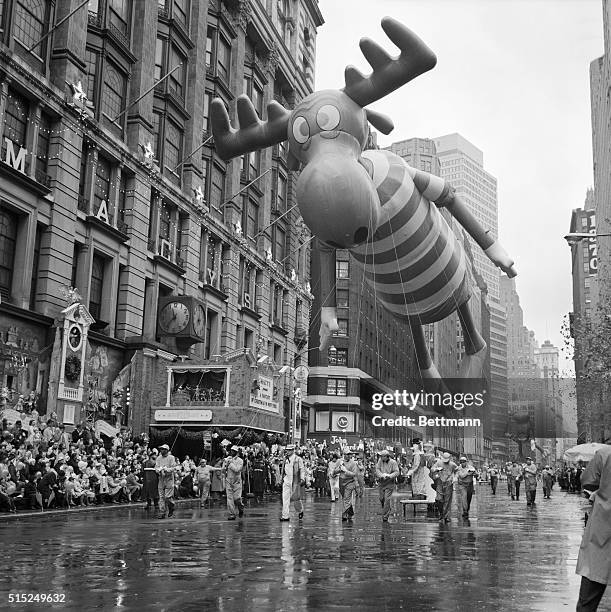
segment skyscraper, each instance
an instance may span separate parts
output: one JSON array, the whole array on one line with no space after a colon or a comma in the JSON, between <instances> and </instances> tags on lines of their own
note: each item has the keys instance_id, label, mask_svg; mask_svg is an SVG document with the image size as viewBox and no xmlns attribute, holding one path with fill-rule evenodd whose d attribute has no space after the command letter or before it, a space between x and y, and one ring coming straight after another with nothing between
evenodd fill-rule
<instances>
[{"instance_id":1,"label":"skyscraper","mask_svg":"<svg viewBox=\"0 0 611 612\"><path fill-rule=\"evenodd\" d=\"M498 222L497 183L496 178L485 170L483 164L483 152L458 133L454 133L434 138L436 150L440 165L440 176L450 182L475 217L486 229L490 230L494 238L498 238ZM481 249L469 235L468 239L473 251L476 269L481 273L488 287L489 296L493 298L499 298L499 272L495 265L486 257Z\"/></svg>"}]
</instances>

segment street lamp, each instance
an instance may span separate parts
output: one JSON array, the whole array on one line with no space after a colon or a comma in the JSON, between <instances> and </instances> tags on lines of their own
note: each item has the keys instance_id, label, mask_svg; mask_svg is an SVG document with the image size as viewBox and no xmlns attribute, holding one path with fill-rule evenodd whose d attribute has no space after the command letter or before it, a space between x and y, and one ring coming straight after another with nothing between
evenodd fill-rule
<instances>
[{"instance_id":1,"label":"street lamp","mask_svg":"<svg viewBox=\"0 0 611 612\"><path fill-rule=\"evenodd\" d=\"M294 373L297 368L296 365L297 359L313 350L319 350L319 347L302 350L295 353L291 362L292 365L286 364L279 369L279 374L285 375L290 374L289 409L289 442L294 444L297 425L297 401L302 399L302 392L300 386L295 389L295 380ZM307 381L307 373L306 378Z\"/></svg>"},{"instance_id":2,"label":"street lamp","mask_svg":"<svg viewBox=\"0 0 611 612\"><path fill-rule=\"evenodd\" d=\"M611 233L607 233L599 234L583 232L573 232L564 236L564 238L571 247L576 244L582 240L600 237L607 237L611 236Z\"/></svg>"}]
</instances>

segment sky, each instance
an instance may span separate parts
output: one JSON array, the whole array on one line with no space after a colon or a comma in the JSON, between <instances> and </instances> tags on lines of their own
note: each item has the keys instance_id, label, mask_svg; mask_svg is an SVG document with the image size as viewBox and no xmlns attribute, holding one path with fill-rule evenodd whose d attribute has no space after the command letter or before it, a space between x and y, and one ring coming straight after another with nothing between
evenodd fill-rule
<instances>
[{"instance_id":1,"label":"sky","mask_svg":"<svg viewBox=\"0 0 611 612\"><path fill-rule=\"evenodd\" d=\"M326 23L317 30L316 89L343 87L344 66L353 64L366 74L372 71L357 46L362 35L373 38L395 56L399 51L386 37L380 26L381 18L388 14L411 28L437 55L437 66L370 107L391 116L396 127L389 136L378 135L381 147L411 137L432 138L457 131L484 152L484 168L498 179L499 240L515 260L518 271L516 284L524 314L524 325L533 330L540 345L546 338L561 349L565 344L560 330L563 318L572 308L570 248L562 237L568 233L572 209L583 206L587 188L593 184L589 70L590 62L603 54L602 0L374 0L320 0L319 5ZM561 355L561 372L572 367L566 355Z\"/></svg>"}]
</instances>

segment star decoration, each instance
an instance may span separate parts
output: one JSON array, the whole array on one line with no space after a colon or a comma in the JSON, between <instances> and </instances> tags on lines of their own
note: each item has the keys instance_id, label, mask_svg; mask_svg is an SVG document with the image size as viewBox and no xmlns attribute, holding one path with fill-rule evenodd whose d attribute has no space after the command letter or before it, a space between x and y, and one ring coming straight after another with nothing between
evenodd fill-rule
<instances>
[{"instance_id":1,"label":"star decoration","mask_svg":"<svg viewBox=\"0 0 611 612\"><path fill-rule=\"evenodd\" d=\"M155 163L155 153L149 140L145 145L139 145L143 152L146 165L151 166Z\"/></svg>"},{"instance_id":2,"label":"star decoration","mask_svg":"<svg viewBox=\"0 0 611 612\"><path fill-rule=\"evenodd\" d=\"M290 278L292 282L296 282L297 278L297 274L294 268L291 269Z\"/></svg>"},{"instance_id":3,"label":"star decoration","mask_svg":"<svg viewBox=\"0 0 611 612\"><path fill-rule=\"evenodd\" d=\"M267 261L271 261L273 257L271 247L267 247L269 248L265 249L265 256Z\"/></svg>"},{"instance_id":4,"label":"star decoration","mask_svg":"<svg viewBox=\"0 0 611 612\"><path fill-rule=\"evenodd\" d=\"M236 234L241 236L242 234L242 226L240 221L237 221L234 225L234 230Z\"/></svg>"},{"instance_id":5,"label":"star decoration","mask_svg":"<svg viewBox=\"0 0 611 612\"><path fill-rule=\"evenodd\" d=\"M73 91L73 102L82 104L88 100L86 93L83 88L81 80L74 84L70 84Z\"/></svg>"},{"instance_id":6,"label":"star decoration","mask_svg":"<svg viewBox=\"0 0 611 612\"><path fill-rule=\"evenodd\" d=\"M60 288L60 292L64 298L70 305L74 303L81 302L82 298L77 289L70 286L65 285Z\"/></svg>"},{"instance_id":7,"label":"star decoration","mask_svg":"<svg viewBox=\"0 0 611 612\"><path fill-rule=\"evenodd\" d=\"M196 206L199 208L203 207L205 203L205 195L200 185L195 189L193 189L195 195L194 197Z\"/></svg>"},{"instance_id":8,"label":"star decoration","mask_svg":"<svg viewBox=\"0 0 611 612\"><path fill-rule=\"evenodd\" d=\"M310 282L306 282L305 285L305 289L307 293L311 293L311 287Z\"/></svg>"}]
</instances>

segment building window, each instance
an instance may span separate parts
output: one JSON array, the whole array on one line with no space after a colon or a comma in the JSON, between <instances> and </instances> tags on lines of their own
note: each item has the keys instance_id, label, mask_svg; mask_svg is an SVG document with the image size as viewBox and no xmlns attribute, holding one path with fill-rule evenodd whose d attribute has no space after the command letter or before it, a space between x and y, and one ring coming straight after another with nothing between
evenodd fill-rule
<instances>
[{"instance_id":1,"label":"building window","mask_svg":"<svg viewBox=\"0 0 611 612\"><path fill-rule=\"evenodd\" d=\"M32 271L30 293L30 310L35 310L39 268L40 250L43 227L41 226L37 226L35 239L34 254L32 265Z\"/></svg>"},{"instance_id":2,"label":"building window","mask_svg":"<svg viewBox=\"0 0 611 612\"><path fill-rule=\"evenodd\" d=\"M102 201L106 201L108 211L109 209L109 198L112 167L110 162L105 158L103 156L99 155L97 160L95 181L94 194L94 199L95 205L94 214L98 212Z\"/></svg>"},{"instance_id":3,"label":"building window","mask_svg":"<svg viewBox=\"0 0 611 612\"><path fill-rule=\"evenodd\" d=\"M0 295L4 298L8 298L11 293L14 265L15 251L18 224L18 217L4 208L0 208Z\"/></svg>"},{"instance_id":4,"label":"building window","mask_svg":"<svg viewBox=\"0 0 611 612\"><path fill-rule=\"evenodd\" d=\"M102 111L111 123L113 127L119 127L122 133L122 120L115 124L115 120L123 111L125 106L126 94L127 78L123 75L111 64L107 63L105 68L104 77L104 93L102 97Z\"/></svg>"},{"instance_id":5,"label":"building window","mask_svg":"<svg viewBox=\"0 0 611 612\"><path fill-rule=\"evenodd\" d=\"M336 279L349 279L349 261L336 261Z\"/></svg>"},{"instance_id":6,"label":"building window","mask_svg":"<svg viewBox=\"0 0 611 612\"><path fill-rule=\"evenodd\" d=\"M178 167L181 161L183 133L179 128L171 122L167 120L166 126L164 157L165 168L168 170L171 179L174 178L179 180L180 173Z\"/></svg>"},{"instance_id":7,"label":"building window","mask_svg":"<svg viewBox=\"0 0 611 612\"><path fill-rule=\"evenodd\" d=\"M336 289L336 303L337 307L345 308L349 308L349 290L345 289Z\"/></svg>"},{"instance_id":8,"label":"building window","mask_svg":"<svg viewBox=\"0 0 611 612\"><path fill-rule=\"evenodd\" d=\"M258 227L259 207L257 202L250 198L245 198L244 202L246 207L246 214L244 223L246 231L246 236L254 240L258 232Z\"/></svg>"},{"instance_id":9,"label":"building window","mask_svg":"<svg viewBox=\"0 0 611 612\"><path fill-rule=\"evenodd\" d=\"M87 68L86 92L88 101L93 105L95 105L97 96L96 95L96 75L98 71L98 67L99 53L93 50L88 48L85 53L85 61Z\"/></svg>"},{"instance_id":10,"label":"building window","mask_svg":"<svg viewBox=\"0 0 611 612\"><path fill-rule=\"evenodd\" d=\"M348 349L342 348L338 349L333 347L329 349L328 354L328 362L329 366L347 366Z\"/></svg>"},{"instance_id":11,"label":"building window","mask_svg":"<svg viewBox=\"0 0 611 612\"><path fill-rule=\"evenodd\" d=\"M158 81L162 78L163 74L163 64L165 41L158 37L156 41L155 57L154 72L154 80Z\"/></svg>"},{"instance_id":12,"label":"building window","mask_svg":"<svg viewBox=\"0 0 611 612\"><path fill-rule=\"evenodd\" d=\"M109 14L110 28L124 38L129 46L130 29L131 21L131 0L110 0L109 5Z\"/></svg>"},{"instance_id":13,"label":"building window","mask_svg":"<svg viewBox=\"0 0 611 612\"><path fill-rule=\"evenodd\" d=\"M227 83L229 84L231 56L231 46L222 35L218 37L217 54L217 75Z\"/></svg>"},{"instance_id":14,"label":"building window","mask_svg":"<svg viewBox=\"0 0 611 612\"><path fill-rule=\"evenodd\" d=\"M160 240L165 240L169 241L170 239L171 226L172 216L170 209L164 202L161 207L160 215L159 220L159 236Z\"/></svg>"},{"instance_id":15,"label":"building window","mask_svg":"<svg viewBox=\"0 0 611 612\"><path fill-rule=\"evenodd\" d=\"M327 395L342 396L347 396L347 379L337 378L327 378Z\"/></svg>"},{"instance_id":16,"label":"building window","mask_svg":"<svg viewBox=\"0 0 611 612\"><path fill-rule=\"evenodd\" d=\"M210 103L213 95L205 91L203 101L203 129L206 136L210 131L209 118L210 110Z\"/></svg>"},{"instance_id":17,"label":"building window","mask_svg":"<svg viewBox=\"0 0 611 612\"><path fill-rule=\"evenodd\" d=\"M214 59L215 42L216 36L216 31L212 28L209 27L207 30L206 49L205 57L206 71L208 71L212 68Z\"/></svg>"},{"instance_id":18,"label":"building window","mask_svg":"<svg viewBox=\"0 0 611 612\"><path fill-rule=\"evenodd\" d=\"M4 25L4 7L5 5L4 0L0 0L0 33L3 29Z\"/></svg>"},{"instance_id":19,"label":"building window","mask_svg":"<svg viewBox=\"0 0 611 612\"><path fill-rule=\"evenodd\" d=\"M217 166L213 163L209 187L208 201L212 210L217 212L217 216L222 216L221 208L224 200L225 188L225 173Z\"/></svg>"},{"instance_id":20,"label":"building window","mask_svg":"<svg viewBox=\"0 0 611 612\"><path fill-rule=\"evenodd\" d=\"M152 120L153 128L153 138L152 147L154 151L157 162L159 157L161 150L161 145L160 140L161 132L160 128L161 124L161 115L157 112L153 112Z\"/></svg>"},{"instance_id":21,"label":"building window","mask_svg":"<svg viewBox=\"0 0 611 612\"><path fill-rule=\"evenodd\" d=\"M128 182L130 177L123 171L121 175L121 179L119 184L118 197L118 215L117 217L119 229L123 231L127 230L126 221L126 208L127 204ZM133 195L132 191L131 195Z\"/></svg>"},{"instance_id":22,"label":"building window","mask_svg":"<svg viewBox=\"0 0 611 612\"><path fill-rule=\"evenodd\" d=\"M106 264L105 259L96 253L93 257L91 276L89 310L90 314L97 320L101 318L101 308L103 291L105 264Z\"/></svg>"},{"instance_id":23,"label":"building window","mask_svg":"<svg viewBox=\"0 0 611 612\"><path fill-rule=\"evenodd\" d=\"M46 173L48 168L49 144L51 127L52 123L48 115L43 113L40 118L38 133L37 149L36 153L37 161L36 171L39 172Z\"/></svg>"},{"instance_id":24,"label":"building window","mask_svg":"<svg viewBox=\"0 0 611 612\"><path fill-rule=\"evenodd\" d=\"M185 71L186 58L180 54L176 48L172 45L171 48L169 67L168 71L173 70L176 66L180 66L175 70L174 70L168 78L169 84L169 92L184 101L185 91L185 86L184 88L186 69Z\"/></svg>"},{"instance_id":25,"label":"building window","mask_svg":"<svg viewBox=\"0 0 611 612\"><path fill-rule=\"evenodd\" d=\"M335 332L334 333L335 336L348 336L348 319L342 318L338 318L337 320L339 329Z\"/></svg>"},{"instance_id":26,"label":"building window","mask_svg":"<svg viewBox=\"0 0 611 612\"><path fill-rule=\"evenodd\" d=\"M284 260L285 256L286 232L282 228L275 226L274 229L274 250L273 255L274 259L278 262L282 262Z\"/></svg>"},{"instance_id":27,"label":"building window","mask_svg":"<svg viewBox=\"0 0 611 612\"><path fill-rule=\"evenodd\" d=\"M38 42L45 34L48 28L48 4L46 0L17 0L15 4L14 13L14 21L13 34L16 40L20 42L27 49ZM38 57L43 58L46 52L46 40L38 44L33 51Z\"/></svg>"},{"instance_id":28,"label":"building window","mask_svg":"<svg viewBox=\"0 0 611 612\"><path fill-rule=\"evenodd\" d=\"M286 210L287 192L287 179L282 173L278 173L277 189L276 196L276 207L278 211L283 212Z\"/></svg>"},{"instance_id":29,"label":"building window","mask_svg":"<svg viewBox=\"0 0 611 612\"><path fill-rule=\"evenodd\" d=\"M3 136L12 141L15 146L22 147L26 147L26 135L29 112L29 104L27 100L13 90L9 89L9 94L5 113L4 132ZM2 145L5 146L4 140Z\"/></svg>"},{"instance_id":30,"label":"building window","mask_svg":"<svg viewBox=\"0 0 611 612\"><path fill-rule=\"evenodd\" d=\"M174 0L173 12L172 15L173 19L186 28L188 26L188 22L189 0Z\"/></svg>"},{"instance_id":31,"label":"building window","mask_svg":"<svg viewBox=\"0 0 611 612\"><path fill-rule=\"evenodd\" d=\"M315 422L316 427L316 431L329 431L329 411L316 411Z\"/></svg>"}]
</instances>

